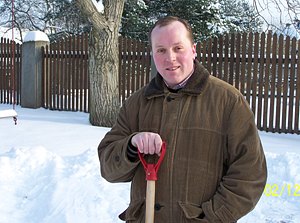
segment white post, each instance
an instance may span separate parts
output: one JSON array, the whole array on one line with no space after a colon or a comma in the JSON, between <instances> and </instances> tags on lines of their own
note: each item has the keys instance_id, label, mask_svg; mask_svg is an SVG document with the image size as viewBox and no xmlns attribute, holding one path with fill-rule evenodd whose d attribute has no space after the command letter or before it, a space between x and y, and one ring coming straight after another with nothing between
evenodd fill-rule
<instances>
[{"instance_id":1,"label":"white post","mask_svg":"<svg viewBox=\"0 0 300 223\"><path fill-rule=\"evenodd\" d=\"M40 31L31 31L26 34L22 47L22 60L21 83L21 106L28 108L38 108L42 106L42 63L43 61L41 47L49 44L49 40L48 36L44 33Z\"/></svg>"}]
</instances>

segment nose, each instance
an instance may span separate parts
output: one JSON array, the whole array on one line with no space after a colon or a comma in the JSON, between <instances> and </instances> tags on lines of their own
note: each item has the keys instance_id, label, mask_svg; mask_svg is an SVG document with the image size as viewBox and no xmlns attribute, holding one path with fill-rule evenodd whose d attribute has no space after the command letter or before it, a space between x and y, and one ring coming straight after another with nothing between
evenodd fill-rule
<instances>
[{"instance_id":1,"label":"nose","mask_svg":"<svg viewBox=\"0 0 300 223\"><path fill-rule=\"evenodd\" d=\"M167 62L171 62L175 60L176 56L175 58L175 53L171 50L167 52L166 56L166 60Z\"/></svg>"}]
</instances>

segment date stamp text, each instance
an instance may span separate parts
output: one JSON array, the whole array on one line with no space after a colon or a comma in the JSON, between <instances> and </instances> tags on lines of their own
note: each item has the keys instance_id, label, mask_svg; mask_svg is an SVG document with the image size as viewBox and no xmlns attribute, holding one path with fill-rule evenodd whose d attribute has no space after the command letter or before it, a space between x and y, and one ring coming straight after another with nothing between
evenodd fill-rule
<instances>
[{"instance_id":1,"label":"date stamp text","mask_svg":"<svg viewBox=\"0 0 300 223\"><path fill-rule=\"evenodd\" d=\"M300 184L296 184L284 183L280 184L272 183L274 184L267 183L264 189L264 195L268 197L276 197L287 196L296 197L300 197Z\"/></svg>"}]
</instances>

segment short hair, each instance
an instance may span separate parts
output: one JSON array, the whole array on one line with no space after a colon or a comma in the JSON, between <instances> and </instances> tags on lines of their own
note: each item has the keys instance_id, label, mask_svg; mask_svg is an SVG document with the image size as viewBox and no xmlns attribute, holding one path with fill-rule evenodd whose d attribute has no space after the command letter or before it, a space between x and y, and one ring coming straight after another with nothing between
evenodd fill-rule
<instances>
[{"instance_id":1,"label":"short hair","mask_svg":"<svg viewBox=\"0 0 300 223\"><path fill-rule=\"evenodd\" d=\"M174 16L165 16L167 17L163 17L157 20L150 30L148 35L148 39L151 47L152 44L151 39L152 30L153 31L155 27L161 27L166 26L172 23L173 22L177 21L183 24L185 27L188 33L188 37L193 45L194 43L194 38L192 28L190 24L189 24L187 20Z\"/></svg>"}]
</instances>

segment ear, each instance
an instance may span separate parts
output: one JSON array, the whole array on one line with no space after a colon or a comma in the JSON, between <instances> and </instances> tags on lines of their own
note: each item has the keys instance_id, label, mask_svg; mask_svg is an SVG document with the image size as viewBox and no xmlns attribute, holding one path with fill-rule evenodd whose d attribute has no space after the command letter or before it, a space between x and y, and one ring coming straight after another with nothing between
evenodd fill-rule
<instances>
[{"instance_id":1,"label":"ear","mask_svg":"<svg viewBox=\"0 0 300 223\"><path fill-rule=\"evenodd\" d=\"M196 49L196 43L194 43L192 47L192 51L194 55L194 60L197 56Z\"/></svg>"}]
</instances>

